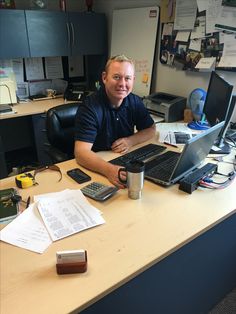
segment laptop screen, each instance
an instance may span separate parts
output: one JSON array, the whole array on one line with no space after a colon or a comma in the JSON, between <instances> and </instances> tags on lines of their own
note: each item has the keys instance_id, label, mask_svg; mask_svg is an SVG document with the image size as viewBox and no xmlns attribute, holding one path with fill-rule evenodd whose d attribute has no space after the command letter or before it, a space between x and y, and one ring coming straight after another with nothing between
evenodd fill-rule
<instances>
[{"instance_id":1,"label":"laptop screen","mask_svg":"<svg viewBox=\"0 0 236 314\"><path fill-rule=\"evenodd\" d=\"M206 130L202 133L188 140L178 161L174 171L172 175L172 180L182 175L183 176L187 172L199 166L201 162L205 159L214 143L215 140L224 124L224 120L216 125Z\"/></svg>"}]
</instances>

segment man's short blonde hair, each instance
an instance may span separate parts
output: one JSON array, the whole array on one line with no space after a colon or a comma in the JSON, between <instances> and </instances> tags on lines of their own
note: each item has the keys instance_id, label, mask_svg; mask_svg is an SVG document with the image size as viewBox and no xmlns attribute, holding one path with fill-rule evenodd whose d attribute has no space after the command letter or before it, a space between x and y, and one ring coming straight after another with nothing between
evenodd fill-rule
<instances>
[{"instance_id":1,"label":"man's short blonde hair","mask_svg":"<svg viewBox=\"0 0 236 314\"><path fill-rule=\"evenodd\" d=\"M128 57L123 54L119 55L113 56L110 58L109 58L106 64L105 68L105 72L107 72L111 63L116 62L129 62L133 67L135 71L135 64L133 60L134 59L132 59Z\"/></svg>"}]
</instances>

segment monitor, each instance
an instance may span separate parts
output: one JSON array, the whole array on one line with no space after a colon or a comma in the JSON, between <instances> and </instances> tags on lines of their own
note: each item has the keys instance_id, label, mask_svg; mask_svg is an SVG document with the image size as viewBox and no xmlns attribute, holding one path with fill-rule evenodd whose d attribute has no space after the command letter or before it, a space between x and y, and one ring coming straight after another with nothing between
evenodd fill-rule
<instances>
[{"instance_id":1,"label":"monitor","mask_svg":"<svg viewBox=\"0 0 236 314\"><path fill-rule=\"evenodd\" d=\"M235 104L235 99L232 95L233 85L226 81L214 71L212 71L208 87L206 99L204 105L203 112L208 123L212 126L222 121L226 121L214 145L215 149L211 150L211 153L223 154L227 154L230 152L230 148L229 144L224 141L224 137L230 121L233 111Z\"/></svg>"}]
</instances>

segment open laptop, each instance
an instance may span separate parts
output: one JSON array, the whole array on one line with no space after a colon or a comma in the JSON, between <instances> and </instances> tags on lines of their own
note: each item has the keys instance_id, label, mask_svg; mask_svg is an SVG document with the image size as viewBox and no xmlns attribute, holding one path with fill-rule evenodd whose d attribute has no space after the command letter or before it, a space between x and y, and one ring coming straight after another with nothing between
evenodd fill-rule
<instances>
[{"instance_id":1,"label":"open laptop","mask_svg":"<svg viewBox=\"0 0 236 314\"><path fill-rule=\"evenodd\" d=\"M171 185L175 183L198 167L201 163L205 159L214 143L220 131L224 124L224 121L223 121L212 127L200 134L188 140L184 147L183 151L181 153L170 151L164 153L159 155L153 159L145 163L145 178L154 182L158 184L167 186Z\"/></svg>"}]
</instances>

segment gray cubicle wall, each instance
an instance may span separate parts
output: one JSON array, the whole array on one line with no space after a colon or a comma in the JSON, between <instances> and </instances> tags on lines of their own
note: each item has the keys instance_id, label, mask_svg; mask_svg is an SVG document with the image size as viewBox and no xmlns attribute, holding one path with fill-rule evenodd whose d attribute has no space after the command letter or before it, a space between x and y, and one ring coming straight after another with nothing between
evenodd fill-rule
<instances>
[{"instance_id":1,"label":"gray cubicle wall","mask_svg":"<svg viewBox=\"0 0 236 314\"><path fill-rule=\"evenodd\" d=\"M134 59L135 61L136 73L136 77L134 89L134 92L140 96L147 96L150 92L152 73L153 63L154 59L157 35L159 15L159 7L155 6L156 7L150 7L114 10L113 13L112 29L111 48L111 55L124 54Z\"/></svg>"}]
</instances>

